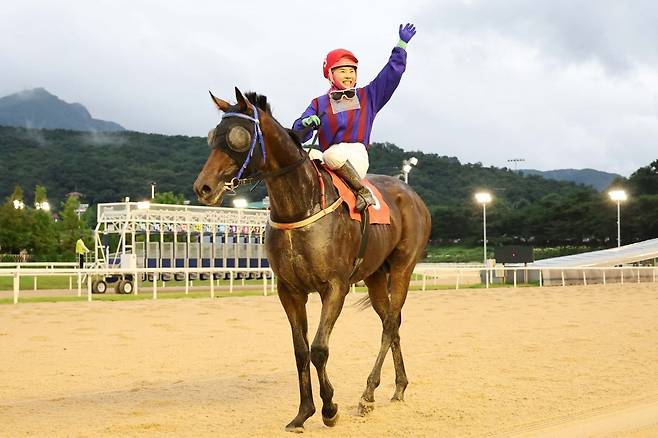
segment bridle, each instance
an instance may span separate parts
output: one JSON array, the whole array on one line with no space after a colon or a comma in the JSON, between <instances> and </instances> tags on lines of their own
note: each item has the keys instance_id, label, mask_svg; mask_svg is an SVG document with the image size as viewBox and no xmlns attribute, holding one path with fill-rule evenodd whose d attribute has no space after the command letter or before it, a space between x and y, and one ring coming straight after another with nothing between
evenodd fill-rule
<instances>
[{"instance_id":1,"label":"bridle","mask_svg":"<svg viewBox=\"0 0 658 438\"><path fill-rule=\"evenodd\" d=\"M256 145L258 142L264 163L266 160L266 153L263 132L262 134L257 106L253 105L254 117L238 112L228 112L223 114L222 119L232 117L242 118L254 123L254 132L249 149L243 162L238 172L229 182L224 182L225 190L234 191L239 185L257 183L263 180L285 174L295 169L308 159L308 154L301 149L301 155L300 159L289 165L279 169L267 172L258 171L243 178L242 177L256 149ZM232 154L229 154L234 161L239 162ZM233 150L229 143L228 148L234 152L238 152Z\"/></svg>"}]
</instances>

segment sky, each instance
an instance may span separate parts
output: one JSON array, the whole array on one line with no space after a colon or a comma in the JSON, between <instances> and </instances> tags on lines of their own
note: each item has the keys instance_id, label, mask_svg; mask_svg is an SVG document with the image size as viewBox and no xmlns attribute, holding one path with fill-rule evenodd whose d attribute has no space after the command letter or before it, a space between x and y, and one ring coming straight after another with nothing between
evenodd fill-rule
<instances>
[{"instance_id":1,"label":"sky","mask_svg":"<svg viewBox=\"0 0 658 438\"><path fill-rule=\"evenodd\" d=\"M327 51L343 46L359 57L358 85L366 85L382 69L398 39L398 25L409 22L416 24L417 33L408 46L407 69L396 92L376 117L371 142L391 142L406 150L456 157L463 163L481 163L486 166L541 169L592 168L627 176L658 158L658 2L651 0L480 0L399 0L318 2L281 0L208 1L84 0L4 0L0 6L0 96L41 86L66 101L83 103L95 118L114 121L131 130L176 135L205 136L221 117L209 99L208 91L234 102L234 87L267 95L277 121L289 127L315 97L327 91L328 83L322 74L322 62Z\"/></svg>"}]
</instances>

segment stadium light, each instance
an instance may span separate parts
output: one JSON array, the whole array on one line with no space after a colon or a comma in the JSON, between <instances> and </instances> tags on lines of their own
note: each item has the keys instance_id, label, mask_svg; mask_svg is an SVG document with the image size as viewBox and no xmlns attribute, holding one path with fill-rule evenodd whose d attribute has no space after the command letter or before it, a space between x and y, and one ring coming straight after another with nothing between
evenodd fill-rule
<instances>
[{"instance_id":1,"label":"stadium light","mask_svg":"<svg viewBox=\"0 0 658 438\"><path fill-rule=\"evenodd\" d=\"M38 210L50 211L50 206L49 202L44 200L43 202L39 203L40 202L35 202L35 208Z\"/></svg>"},{"instance_id":2,"label":"stadium light","mask_svg":"<svg viewBox=\"0 0 658 438\"><path fill-rule=\"evenodd\" d=\"M246 199L242 198L236 198L233 200L233 204L235 208L247 208L248 204L248 202Z\"/></svg>"},{"instance_id":3,"label":"stadium light","mask_svg":"<svg viewBox=\"0 0 658 438\"><path fill-rule=\"evenodd\" d=\"M404 178L405 183L409 184L408 183L408 175L414 165L415 167L418 163L418 159L415 157L411 157L411 158L403 160L402 165L402 174Z\"/></svg>"},{"instance_id":4,"label":"stadium light","mask_svg":"<svg viewBox=\"0 0 658 438\"><path fill-rule=\"evenodd\" d=\"M486 287L489 288L489 273L487 265L487 245L486 222L486 204L492 201L492 195L487 192L477 192L475 196L476 201L482 205L483 209L483 249L484 257L485 277Z\"/></svg>"},{"instance_id":5,"label":"stadium light","mask_svg":"<svg viewBox=\"0 0 658 438\"><path fill-rule=\"evenodd\" d=\"M619 189L617 190L612 190L608 192L610 199L617 203L617 237L618 249L621 245L620 224L620 203L628 199L627 193L623 190Z\"/></svg>"},{"instance_id":6,"label":"stadium light","mask_svg":"<svg viewBox=\"0 0 658 438\"><path fill-rule=\"evenodd\" d=\"M23 201L16 199L14 200L13 201L13 205L15 209L24 209L25 205Z\"/></svg>"}]
</instances>

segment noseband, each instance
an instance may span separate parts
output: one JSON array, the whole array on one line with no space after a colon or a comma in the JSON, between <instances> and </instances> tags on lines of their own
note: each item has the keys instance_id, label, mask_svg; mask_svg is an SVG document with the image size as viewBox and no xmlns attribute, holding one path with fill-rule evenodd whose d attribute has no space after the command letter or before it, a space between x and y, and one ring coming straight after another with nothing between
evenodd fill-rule
<instances>
[{"instance_id":1,"label":"noseband","mask_svg":"<svg viewBox=\"0 0 658 438\"><path fill-rule=\"evenodd\" d=\"M229 181L224 183L226 190L234 191L239 185L255 183L265 179L281 175L287 173L303 163L308 158L308 154L302 153L302 158L290 165L270 172L266 172L258 171L245 178L241 178L249 163L256 149L256 143L259 143L264 163L266 162L266 152L264 138L260 125L259 115L257 107L253 104L254 117L238 112L228 112L223 114L222 119L232 117L236 117L248 120L254 123L254 135L252 139L251 144L244 161L236 176Z\"/></svg>"}]
</instances>

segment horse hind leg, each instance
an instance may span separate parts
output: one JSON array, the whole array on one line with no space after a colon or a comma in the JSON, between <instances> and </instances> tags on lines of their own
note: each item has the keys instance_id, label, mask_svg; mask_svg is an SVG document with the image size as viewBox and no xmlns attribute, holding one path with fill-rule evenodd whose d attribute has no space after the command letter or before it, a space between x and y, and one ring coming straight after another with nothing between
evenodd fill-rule
<instances>
[{"instance_id":1,"label":"horse hind leg","mask_svg":"<svg viewBox=\"0 0 658 438\"><path fill-rule=\"evenodd\" d=\"M398 316L397 324L395 325L391 348L394 364L396 375L396 389L394 394L391 399L393 401L404 401L404 393L408 384L408 382L402 354L400 344L399 328L401 324L401 315Z\"/></svg>"},{"instance_id":2,"label":"horse hind leg","mask_svg":"<svg viewBox=\"0 0 658 438\"><path fill-rule=\"evenodd\" d=\"M401 311L406 299L413 269L413 266L402 269L395 269L390 275L390 299L391 303L389 316L390 320L391 342L391 348L396 376L396 389L392 397L392 401L404 401L404 393L408 384L400 343L399 329L401 324Z\"/></svg>"},{"instance_id":3,"label":"horse hind leg","mask_svg":"<svg viewBox=\"0 0 658 438\"><path fill-rule=\"evenodd\" d=\"M367 286L371 304L381 320L383 325L380 349L373 368L368 377L366 387L361 397L358 408L358 414L364 415L370 412L374 409L374 395L375 389L379 386L381 377L381 368L391 343L391 338L389 332L386 327L388 323L387 318L390 303L388 295L388 275L384 272L379 270L364 280Z\"/></svg>"}]
</instances>

